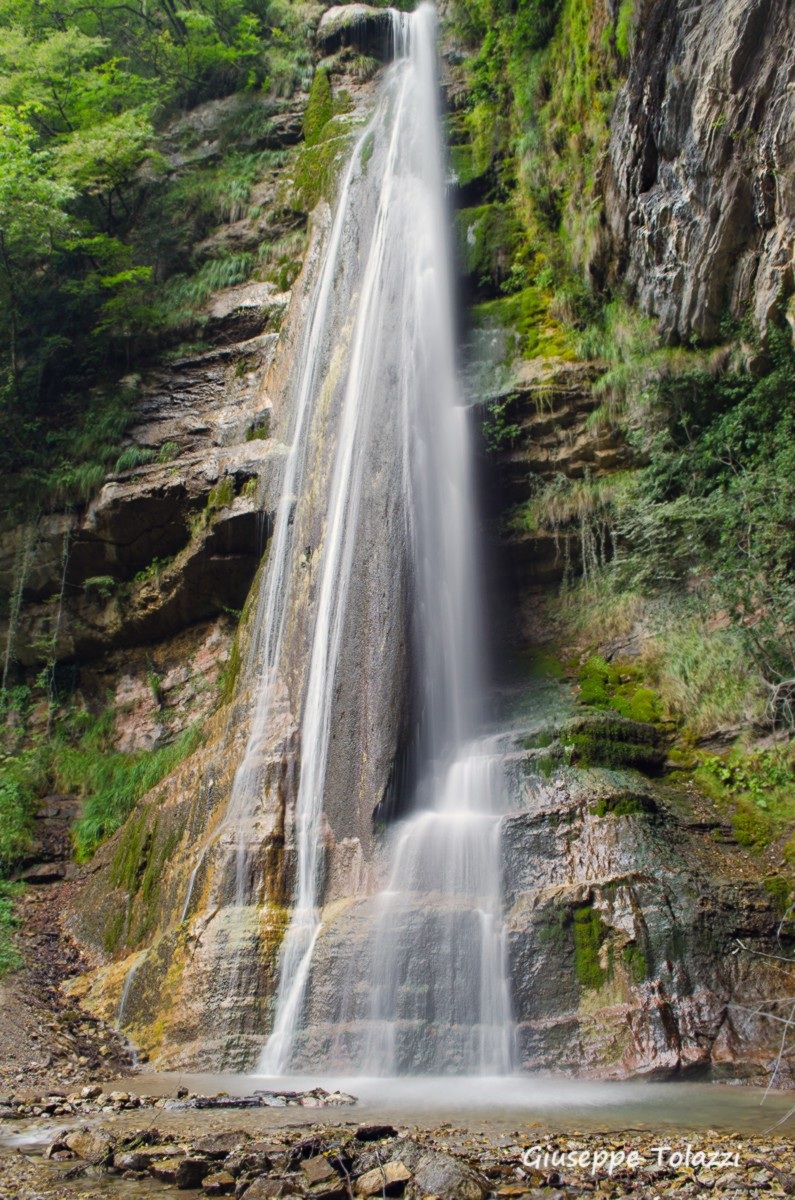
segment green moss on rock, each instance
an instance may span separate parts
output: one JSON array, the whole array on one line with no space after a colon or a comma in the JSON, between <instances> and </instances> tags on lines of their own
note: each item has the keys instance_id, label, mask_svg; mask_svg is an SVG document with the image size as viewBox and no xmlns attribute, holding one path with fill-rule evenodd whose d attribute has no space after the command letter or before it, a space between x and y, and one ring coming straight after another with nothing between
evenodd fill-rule
<instances>
[{"instance_id":1,"label":"green moss on rock","mask_svg":"<svg viewBox=\"0 0 795 1200\"><path fill-rule=\"evenodd\" d=\"M318 143L321 139L326 126L334 114L334 108L331 84L328 72L321 68L316 71L311 87L303 122L304 139L307 146L312 146Z\"/></svg>"},{"instance_id":2,"label":"green moss on rock","mask_svg":"<svg viewBox=\"0 0 795 1200\"><path fill-rule=\"evenodd\" d=\"M521 743L522 747L527 750L539 749L543 749L547 748L554 743L555 737L554 733L548 730L541 730L534 734L523 739Z\"/></svg>"},{"instance_id":3,"label":"green moss on rock","mask_svg":"<svg viewBox=\"0 0 795 1200\"><path fill-rule=\"evenodd\" d=\"M137 889L146 867L147 853L147 828L148 809L143 809L129 819L119 839L110 867L110 882L115 887L120 887L132 895Z\"/></svg>"},{"instance_id":4,"label":"green moss on rock","mask_svg":"<svg viewBox=\"0 0 795 1200\"><path fill-rule=\"evenodd\" d=\"M348 151L349 141L347 136L339 136L320 142L315 145L302 147L298 155L293 175L293 181L297 207L309 212L316 206L322 195L331 198L340 167Z\"/></svg>"},{"instance_id":5,"label":"green moss on rock","mask_svg":"<svg viewBox=\"0 0 795 1200\"><path fill-rule=\"evenodd\" d=\"M609 815L622 816L652 814L657 811L657 806L652 798L646 795L625 793L612 796L600 797L592 809L593 816L604 817Z\"/></svg>"},{"instance_id":6,"label":"green moss on rock","mask_svg":"<svg viewBox=\"0 0 795 1200\"><path fill-rule=\"evenodd\" d=\"M515 332L518 353L526 358L543 357L575 358L569 333L562 324L550 315L551 294L542 288L535 286L530 286L512 295L482 303L473 308L473 321L478 328L507 330Z\"/></svg>"},{"instance_id":7,"label":"green moss on rock","mask_svg":"<svg viewBox=\"0 0 795 1200\"><path fill-rule=\"evenodd\" d=\"M468 143L450 145L449 153L450 165L454 177L459 186L465 187L483 176L476 163L472 145Z\"/></svg>"},{"instance_id":8,"label":"green moss on rock","mask_svg":"<svg viewBox=\"0 0 795 1200\"><path fill-rule=\"evenodd\" d=\"M227 704L232 700L240 673L242 664L240 649L240 633L239 628L235 634L228 660L221 674L219 682L220 686L220 699L222 704Z\"/></svg>"},{"instance_id":9,"label":"green moss on rock","mask_svg":"<svg viewBox=\"0 0 795 1200\"><path fill-rule=\"evenodd\" d=\"M662 703L657 693L642 682L642 669L633 664L609 662L599 655L592 655L579 670L580 702L590 707L612 710L631 720L648 723L659 722L662 718Z\"/></svg>"},{"instance_id":10,"label":"green moss on rock","mask_svg":"<svg viewBox=\"0 0 795 1200\"><path fill-rule=\"evenodd\" d=\"M573 923L576 976L581 986L586 989L599 989L607 979L608 973L601 965L599 953L606 936L606 931L599 914L589 904L575 909L573 913Z\"/></svg>"},{"instance_id":11,"label":"green moss on rock","mask_svg":"<svg viewBox=\"0 0 795 1200\"><path fill-rule=\"evenodd\" d=\"M658 771L664 764L666 753L660 732L654 725L626 719L614 714L595 714L576 718L561 729L559 737L568 750L570 762L583 767L634 768L646 771Z\"/></svg>"},{"instance_id":12,"label":"green moss on rock","mask_svg":"<svg viewBox=\"0 0 795 1200\"><path fill-rule=\"evenodd\" d=\"M634 943L630 943L624 947L623 956L625 966L632 980L636 984L640 984L646 979L648 972L648 966L646 956L642 949Z\"/></svg>"},{"instance_id":13,"label":"green moss on rock","mask_svg":"<svg viewBox=\"0 0 795 1200\"><path fill-rule=\"evenodd\" d=\"M764 880L764 888L773 901L777 912L779 916L784 916L792 902L793 890L793 880L783 875L773 875Z\"/></svg>"},{"instance_id":14,"label":"green moss on rock","mask_svg":"<svg viewBox=\"0 0 795 1200\"><path fill-rule=\"evenodd\" d=\"M115 954L122 942L126 920L125 909L120 906L113 909L106 920L102 936L103 947L108 954Z\"/></svg>"},{"instance_id":15,"label":"green moss on rock","mask_svg":"<svg viewBox=\"0 0 795 1200\"><path fill-rule=\"evenodd\" d=\"M460 210L456 215L456 225L459 260L464 273L475 281L478 287L497 289L508 278L522 239L521 226L512 205L491 203L474 208Z\"/></svg>"}]
</instances>

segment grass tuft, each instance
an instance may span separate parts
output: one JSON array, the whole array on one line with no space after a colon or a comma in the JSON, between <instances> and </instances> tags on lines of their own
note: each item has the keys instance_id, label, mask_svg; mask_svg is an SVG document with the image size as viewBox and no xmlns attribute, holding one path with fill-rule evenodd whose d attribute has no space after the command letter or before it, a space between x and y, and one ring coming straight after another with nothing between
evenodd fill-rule
<instances>
[{"instance_id":1,"label":"grass tuft","mask_svg":"<svg viewBox=\"0 0 795 1200\"><path fill-rule=\"evenodd\" d=\"M64 747L56 757L54 768L56 786L83 797L82 813L73 830L73 839L77 861L87 861L101 843L122 825L139 799L158 784L201 744L202 733L199 724L186 729L172 744L154 751L140 751L132 754L96 751L84 743L76 747Z\"/></svg>"}]
</instances>

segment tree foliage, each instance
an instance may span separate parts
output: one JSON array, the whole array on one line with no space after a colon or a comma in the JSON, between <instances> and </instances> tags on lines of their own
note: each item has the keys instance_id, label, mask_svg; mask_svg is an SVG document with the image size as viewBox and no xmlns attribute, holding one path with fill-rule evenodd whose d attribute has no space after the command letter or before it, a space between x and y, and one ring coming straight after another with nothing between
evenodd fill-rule
<instances>
[{"instance_id":1,"label":"tree foliage","mask_svg":"<svg viewBox=\"0 0 795 1200\"><path fill-rule=\"evenodd\" d=\"M275 95L291 92L301 78L303 35L298 9L280 0L6 0L0 12L0 454L5 472L23 472L33 484L49 451L64 443L63 429L78 427L95 401L91 386L111 386L128 368L157 319L155 282L186 264L167 261L160 227L174 181L159 147L159 133L177 110L242 89Z\"/></svg>"}]
</instances>

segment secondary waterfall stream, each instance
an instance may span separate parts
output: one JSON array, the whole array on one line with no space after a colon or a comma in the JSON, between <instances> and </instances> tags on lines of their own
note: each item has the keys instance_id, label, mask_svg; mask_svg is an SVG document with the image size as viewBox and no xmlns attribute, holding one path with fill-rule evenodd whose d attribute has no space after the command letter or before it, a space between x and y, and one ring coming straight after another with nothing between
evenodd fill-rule
<instances>
[{"instance_id":1,"label":"secondary waterfall stream","mask_svg":"<svg viewBox=\"0 0 795 1200\"><path fill-rule=\"evenodd\" d=\"M504 960L499 871L499 823L502 799L499 757L490 743L476 739L484 690L477 555L468 423L456 373L451 269L436 65L434 9L424 4L412 15L393 13L396 60L387 73L378 110L358 145L342 189L319 295L349 266L334 259L351 248L350 223L356 221L358 275L343 362L335 364L344 384L301 729L302 757L296 808L297 884L281 957L273 1030L259 1065L262 1073L279 1075L306 1058L306 1010L316 944L321 932L323 805L331 732L331 713L357 533L357 518L369 472L378 470L369 433L378 398L387 395L396 418L394 445L402 495L394 501L404 520L412 594L412 646L415 698L411 756L418 769L411 813L395 830L391 878L369 914L368 951L345 966L346 981L335 1012L325 1011L325 1024L334 1032L324 1049L307 1051L314 1067L321 1057L373 1072L442 1071L502 1073L512 1066L511 1019ZM317 386L318 363L313 353L304 366L312 381L302 394ZM374 214L369 230L355 211L370 208Z\"/></svg>"}]
</instances>

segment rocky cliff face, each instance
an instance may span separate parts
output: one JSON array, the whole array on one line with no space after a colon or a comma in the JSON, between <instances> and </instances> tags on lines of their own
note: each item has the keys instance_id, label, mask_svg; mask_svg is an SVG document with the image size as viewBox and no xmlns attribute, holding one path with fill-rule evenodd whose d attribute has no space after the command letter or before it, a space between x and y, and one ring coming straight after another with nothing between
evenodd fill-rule
<instances>
[{"instance_id":1,"label":"rocky cliff face","mask_svg":"<svg viewBox=\"0 0 795 1200\"><path fill-rule=\"evenodd\" d=\"M286 598L270 611L261 573L246 610L233 655L240 668L231 706L217 713L206 746L144 804L117 837L100 852L100 875L91 881L73 924L81 939L114 955L94 979L88 1002L111 1014L150 1055L174 1064L250 1066L264 1040L279 944L294 884L297 836L295 808L301 756L300 715L310 676L315 614L324 597L323 564L340 520L352 529L350 595L342 616L340 668L333 676L334 691L323 697L332 731L325 813L325 874L329 887L346 896L362 882L373 840L372 812L387 788L403 727L407 617L400 584L405 561L406 515L395 502L401 459L388 451L398 443L392 426L400 414L388 389L372 396L373 408L356 427L365 444L352 449L368 461L350 468L364 478L359 508L332 511L346 377L340 368L346 343L359 328L349 315L357 299L356 248L368 239L378 197L362 187L367 208L352 217L341 234L346 257L334 274L334 324L309 337L320 274L339 265L333 256L325 267L324 252L331 236L328 205L317 206L309 250L272 360L262 372L262 394L274 408L270 437L262 443L277 465L284 460L287 440L297 438L299 468L288 498L289 518L267 546L273 571L279 554ZM265 721L258 707L266 619L271 637L281 645L273 664L273 691ZM312 351L322 367L307 374L311 384L302 436L294 431ZM245 755L246 791L235 791L235 773ZM331 579L332 591L343 587L345 563Z\"/></svg>"},{"instance_id":2,"label":"rocky cliff face","mask_svg":"<svg viewBox=\"0 0 795 1200\"><path fill-rule=\"evenodd\" d=\"M539 779L531 757L522 765L523 810L505 821L504 853L511 968L522 1061L526 1069L553 1069L611 1077L710 1073L715 1078L764 1078L774 1054L772 1024L753 1010L775 991L777 965L751 956L769 945L772 915L754 863L736 846L729 826L693 794L634 774L598 769L559 772L548 784Z\"/></svg>"},{"instance_id":3,"label":"rocky cliff face","mask_svg":"<svg viewBox=\"0 0 795 1200\"><path fill-rule=\"evenodd\" d=\"M530 731L546 748L532 751L518 732L507 766L514 800L503 827L502 857L513 1001L523 1066L613 1077L705 1072L721 1077L764 1078L775 1051L773 1030L746 1011L775 990L774 971L753 953L770 949L777 918L754 863L711 807L684 786L659 781L663 752L641 770L577 765L573 730L561 732L556 716L572 699L525 682L521 703L550 705ZM209 323L214 345L134 382L140 418L130 436L141 447L179 446L170 459L112 477L84 513L53 516L4 536L4 567L10 592L27 556L22 604L12 633L19 661L34 666L45 641L64 665L78 661L97 694L110 682L121 711L120 747L150 747L216 705L219 664L238 668L252 642L257 591L249 591L275 515L289 414L284 403L325 225L320 214L306 267L290 298L262 284L229 291L213 300ZM146 798L121 831L99 851L70 922L97 966L72 989L87 1007L114 1021L160 1066L247 1068L264 1040L294 868L293 804L300 753L298 723L306 634L296 605L289 634L292 666L262 746L271 788L269 801L235 837L223 823L251 717L250 677L231 669L225 702L206 725L204 746ZM670 338L715 337L725 307L739 313L751 299L763 323L790 288L791 228L788 149L790 13L784 4L684 7L661 0L639 10L628 78L617 98L604 172L605 221L591 269L605 280L625 279ZM351 755L339 757L327 827L324 923L308 1004L312 1022L306 1053L326 1048L348 1032L330 1020L350 955L367 952L360 935L384 866L369 817L380 798L397 741L356 727L368 704L359 682L373 677L380 647L371 634L394 638L405 624L404 597L391 596L388 614L376 584L362 589L348 672L335 702L335 723ZM632 451L615 431L593 426L593 369L561 356L515 364L503 389L519 431L493 460L492 505L500 511L527 498L539 480L594 478L632 465ZM517 610L531 591L557 583L579 552L575 537L535 531L503 536L502 555ZM379 49L385 35L383 19L371 13L324 20L320 40L327 55ZM312 596L312 553L323 543L322 513L299 512L304 599ZM250 845L256 900L237 907L230 868L240 836ZM405 684L401 651L392 651L388 689L395 711ZM362 575L378 548L378 528L368 528L360 543ZM235 646L227 609L240 609L251 594ZM255 234L238 228L226 232L234 244ZM160 683L156 696L148 682L153 662ZM378 511L390 508L386 476ZM356 756L369 735L372 757Z\"/></svg>"},{"instance_id":4,"label":"rocky cliff face","mask_svg":"<svg viewBox=\"0 0 795 1200\"><path fill-rule=\"evenodd\" d=\"M760 328L785 305L793 289L792 268L795 220L791 131L795 114L795 26L791 7L780 0L712 1L696 6L674 0L644 0L636 6L635 36L626 83L619 89L610 123L609 148L601 182L605 223L602 246L590 266L594 274L613 283L625 282L643 310L657 317L667 338L685 340L692 334L715 341L723 314L741 318L750 311Z\"/></svg>"}]
</instances>

